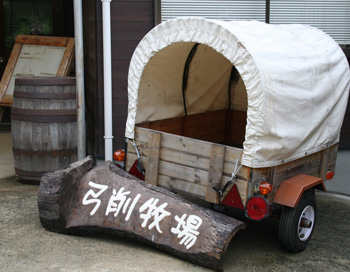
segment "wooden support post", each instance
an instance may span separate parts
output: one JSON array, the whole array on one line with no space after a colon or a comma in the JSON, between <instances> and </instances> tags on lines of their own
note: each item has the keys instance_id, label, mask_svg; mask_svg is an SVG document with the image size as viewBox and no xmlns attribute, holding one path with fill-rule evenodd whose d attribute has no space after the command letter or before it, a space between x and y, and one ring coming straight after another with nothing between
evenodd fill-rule
<instances>
[{"instance_id":1,"label":"wooden support post","mask_svg":"<svg viewBox=\"0 0 350 272\"><path fill-rule=\"evenodd\" d=\"M211 147L209 167L208 180L206 196L206 201L217 204L219 203L219 196L216 190L213 189L213 187L216 187L217 189L221 189L221 181L223 174L223 169L225 153L225 146L213 144Z\"/></svg>"},{"instance_id":2,"label":"wooden support post","mask_svg":"<svg viewBox=\"0 0 350 272\"><path fill-rule=\"evenodd\" d=\"M329 147L321 152L321 158L320 171L319 175L322 179L324 182L326 179L326 177L328 168L329 152Z\"/></svg>"},{"instance_id":3,"label":"wooden support post","mask_svg":"<svg viewBox=\"0 0 350 272\"><path fill-rule=\"evenodd\" d=\"M38 201L40 221L47 230L60 233L75 234L93 234L97 232L110 235L127 237L149 243L174 255L196 264L218 270L222 270L222 260L229 243L237 231L245 227L244 223L235 219L194 204L167 190L144 182L127 173L110 162L91 169L93 162L90 157L72 164L68 168L44 175L40 183Z\"/></svg>"},{"instance_id":4,"label":"wooden support post","mask_svg":"<svg viewBox=\"0 0 350 272\"><path fill-rule=\"evenodd\" d=\"M153 185L157 185L158 181L158 173L159 163L160 149L161 133L154 132L150 132L152 133L149 133L148 146L148 150L147 161L146 170L145 181Z\"/></svg>"}]
</instances>

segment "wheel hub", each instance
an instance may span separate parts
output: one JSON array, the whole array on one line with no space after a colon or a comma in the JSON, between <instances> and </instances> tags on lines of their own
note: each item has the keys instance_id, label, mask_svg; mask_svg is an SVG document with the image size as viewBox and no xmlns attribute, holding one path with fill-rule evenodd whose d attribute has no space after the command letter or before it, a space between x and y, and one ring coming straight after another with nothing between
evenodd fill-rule
<instances>
[{"instance_id":1,"label":"wheel hub","mask_svg":"<svg viewBox=\"0 0 350 272\"><path fill-rule=\"evenodd\" d=\"M307 240L311 234L313 229L315 217L315 213L314 209L311 205L307 205L301 214L298 225L298 236L301 242L302 241L303 242Z\"/></svg>"}]
</instances>

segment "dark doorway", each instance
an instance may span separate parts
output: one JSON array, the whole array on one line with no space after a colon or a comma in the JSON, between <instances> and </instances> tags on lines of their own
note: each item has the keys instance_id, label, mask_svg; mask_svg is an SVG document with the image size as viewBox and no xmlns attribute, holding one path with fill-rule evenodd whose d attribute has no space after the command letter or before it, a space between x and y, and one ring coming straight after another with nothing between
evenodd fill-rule
<instances>
[{"instance_id":1,"label":"dark doorway","mask_svg":"<svg viewBox=\"0 0 350 272\"><path fill-rule=\"evenodd\" d=\"M14 44L17 35L21 34L28 35L50 36L67 37L74 37L74 23L73 0L0 0L0 80L2 77L4 72ZM0 107L0 122L1 124L0 131L3 130L4 126L9 127L10 121L10 107Z\"/></svg>"},{"instance_id":2,"label":"dark doorway","mask_svg":"<svg viewBox=\"0 0 350 272\"><path fill-rule=\"evenodd\" d=\"M47 36L61 36L74 37L74 26L73 1L63 0L0 0L0 76L2 76L17 35L19 34Z\"/></svg>"}]
</instances>

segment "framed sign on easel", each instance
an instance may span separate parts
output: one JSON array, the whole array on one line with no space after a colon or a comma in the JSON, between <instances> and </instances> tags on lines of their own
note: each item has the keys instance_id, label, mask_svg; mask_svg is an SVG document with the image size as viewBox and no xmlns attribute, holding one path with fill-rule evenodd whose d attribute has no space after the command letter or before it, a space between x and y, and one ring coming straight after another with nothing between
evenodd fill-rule
<instances>
[{"instance_id":1,"label":"framed sign on easel","mask_svg":"<svg viewBox=\"0 0 350 272\"><path fill-rule=\"evenodd\" d=\"M0 84L0 121L3 110L2 107L11 107L12 104L15 78L22 76L37 76L41 77L66 76L69 74L72 64L74 56L74 38L42 36L24 35L18 35L16 38L14 47L10 56L2 78Z\"/></svg>"}]
</instances>

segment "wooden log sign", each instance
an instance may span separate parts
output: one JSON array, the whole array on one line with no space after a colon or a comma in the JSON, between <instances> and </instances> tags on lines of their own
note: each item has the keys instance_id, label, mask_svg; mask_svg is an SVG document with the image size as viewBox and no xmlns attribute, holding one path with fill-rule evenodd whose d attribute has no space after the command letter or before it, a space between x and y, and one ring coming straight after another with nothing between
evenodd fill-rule
<instances>
[{"instance_id":1,"label":"wooden log sign","mask_svg":"<svg viewBox=\"0 0 350 272\"><path fill-rule=\"evenodd\" d=\"M244 223L235 219L194 204L167 190L146 183L127 173L110 162L93 168L93 160L89 157L71 164L68 168L44 175L41 180L38 200L40 219L43 226L48 230L61 233L79 234L100 231L111 234L121 235L151 243L157 247L196 264L222 271L222 259L230 241L237 231L245 227Z\"/></svg>"}]
</instances>

